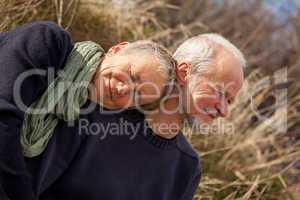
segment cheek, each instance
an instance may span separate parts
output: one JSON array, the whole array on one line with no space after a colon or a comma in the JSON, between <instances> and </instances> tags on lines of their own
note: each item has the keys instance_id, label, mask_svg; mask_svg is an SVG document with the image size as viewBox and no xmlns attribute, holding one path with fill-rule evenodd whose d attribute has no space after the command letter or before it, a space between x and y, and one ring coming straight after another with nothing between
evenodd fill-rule
<instances>
[{"instance_id":1,"label":"cheek","mask_svg":"<svg viewBox=\"0 0 300 200\"><path fill-rule=\"evenodd\" d=\"M198 96L193 96L193 100L194 106L195 107L202 109L204 107L214 107L218 101L218 97L217 99L216 95L202 95Z\"/></svg>"}]
</instances>

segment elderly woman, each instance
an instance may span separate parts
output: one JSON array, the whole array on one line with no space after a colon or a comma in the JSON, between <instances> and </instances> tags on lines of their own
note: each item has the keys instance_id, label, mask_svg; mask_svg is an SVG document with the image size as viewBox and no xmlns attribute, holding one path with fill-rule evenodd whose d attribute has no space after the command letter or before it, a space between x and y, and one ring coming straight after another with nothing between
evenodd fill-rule
<instances>
[{"instance_id":1,"label":"elderly woman","mask_svg":"<svg viewBox=\"0 0 300 200\"><path fill-rule=\"evenodd\" d=\"M149 106L156 103L168 91L167 84L174 79L175 69L175 62L168 52L162 47L152 42L142 41L130 43L122 43L112 47L106 54L98 44L87 42L73 44L67 32L51 22L36 22L18 28L9 32L0 33L0 99L0 193L4 193L2 199L8 198L12 200L21 199L33 200L42 197L44 192L71 166L75 167L89 165L85 162L88 157L84 156L78 165L70 163L77 155L79 148L87 134L82 134L80 127L81 118L86 119L92 124L95 120L107 125L114 117L122 117L123 113L106 116L102 116L100 109L104 111L139 106ZM82 182L71 189L76 195L76 189L90 182ZM82 109L87 110L92 105L93 109L82 117ZM63 187L73 182L71 178ZM97 189L87 193L98 193ZM89 146L91 151L95 150L94 146ZM110 169L110 165L103 173ZM94 169L85 169L89 171Z\"/></svg>"}]
</instances>

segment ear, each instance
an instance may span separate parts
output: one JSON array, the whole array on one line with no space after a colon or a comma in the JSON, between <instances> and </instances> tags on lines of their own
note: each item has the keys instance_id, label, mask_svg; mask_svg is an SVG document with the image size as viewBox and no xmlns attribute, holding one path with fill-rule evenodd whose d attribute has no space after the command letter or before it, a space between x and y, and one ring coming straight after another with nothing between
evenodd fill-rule
<instances>
[{"instance_id":1,"label":"ear","mask_svg":"<svg viewBox=\"0 0 300 200\"><path fill-rule=\"evenodd\" d=\"M176 69L177 77L177 81L179 85L185 85L187 81L187 74L189 66L189 64L187 62L183 61L184 62L180 62L177 66Z\"/></svg>"},{"instance_id":2,"label":"ear","mask_svg":"<svg viewBox=\"0 0 300 200\"><path fill-rule=\"evenodd\" d=\"M123 48L129 44L129 42L125 42L127 41L123 42L122 42L118 44L113 46L109 49L107 53L112 55L117 53L118 52Z\"/></svg>"}]
</instances>

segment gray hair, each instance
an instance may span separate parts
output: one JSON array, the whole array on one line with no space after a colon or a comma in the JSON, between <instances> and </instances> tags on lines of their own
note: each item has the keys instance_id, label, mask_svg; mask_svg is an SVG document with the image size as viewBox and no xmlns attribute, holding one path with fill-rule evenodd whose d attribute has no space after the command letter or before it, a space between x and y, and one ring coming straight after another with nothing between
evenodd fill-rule
<instances>
[{"instance_id":1,"label":"gray hair","mask_svg":"<svg viewBox=\"0 0 300 200\"><path fill-rule=\"evenodd\" d=\"M163 92L160 99L157 101L149 105L143 106L144 109L146 109L150 110L156 108L162 98L170 94L175 82L176 76L176 69L177 63L175 59L173 58L171 53L164 47L163 46L151 41L147 40L139 40L141 41L137 41L130 43L119 52L122 53L128 53L137 52L142 54L140 55L145 55L145 53L151 54L154 55L160 65L159 71L164 74L167 80L165 84L166 84Z\"/></svg>"},{"instance_id":2,"label":"gray hair","mask_svg":"<svg viewBox=\"0 0 300 200\"><path fill-rule=\"evenodd\" d=\"M145 55L145 53L151 54L155 56L160 65L159 71L163 73L166 77L175 78L176 60L173 58L171 53L164 47L163 46L151 41L147 40L139 40L141 41L136 41L128 44L128 45L120 51L123 53L128 53L137 52L142 54L140 55Z\"/></svg>"},{"instance_id":3,"label":"gray hair","mask_svg":"<svg viewBox=\"0 0 300 200\"><path fill-rule=\"evenodd\" d=\"M241 51L234 45L229 41L222 36L214 33L208 34L202 34L191 38L187 40L179 46L173 56L178 62L184 60L190 63L191 67L189 69L189 74L201 73L199 74L207 73L209 70L208 66L212 64L214 56L216 56L215 49L216 51L216 45L220 45L230 52L240 63L243 68L247 67L246 66L246 61Z\"/></svg>"}]
</instances>

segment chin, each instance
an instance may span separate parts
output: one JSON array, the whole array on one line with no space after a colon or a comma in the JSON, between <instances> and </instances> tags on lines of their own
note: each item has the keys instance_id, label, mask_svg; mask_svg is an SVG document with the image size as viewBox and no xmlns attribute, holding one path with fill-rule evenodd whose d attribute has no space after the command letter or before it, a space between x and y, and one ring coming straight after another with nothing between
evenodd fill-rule
<instances>
[{"instance_id":1,"label":"chin","mask_svg":"<svg viewBox=\"0 0 300 200\"><path fill-rule=\"evenodd\" d=\"M210 119L205 119L201 120L204 121L202 122L208 124L212 124L214 120L215 119L208 118Z\"/></svg>"},{"instance_id":2,"label":"chin","mask_svg":"<svg viewBox=\"0 0 300 200\"><path fill-rule=\"evenodd\" d=\"M106 103L104 103L103 106L104 107L108 109L113 110L122 109L120 107Z\"/></svg>"},{"instance_id":3,"label":"chin","mask_svg":"<svg viewBox=\"0 0 300 200\"><path fill-rule=\"evenodd\" d=\"M126 105L120 105L115 103L109 102L108 103L104 103L104 107L108 109L115 110L122 110L130 108Z\"/></svg>"},{"instance_id":4,"label":"chin","mask_svg":"<svg viewBox=\"0 0 300 200\"><path fill-rule=\"evenodd\" d=\"M202 116L196 115L192 117L194 118L194 119L198 121L199 121L199 123L206 124L210 124L215 120L209 116L203 115L204 116L200 115Z\"/></svg>"}]
</instances>

